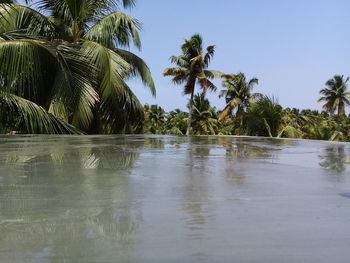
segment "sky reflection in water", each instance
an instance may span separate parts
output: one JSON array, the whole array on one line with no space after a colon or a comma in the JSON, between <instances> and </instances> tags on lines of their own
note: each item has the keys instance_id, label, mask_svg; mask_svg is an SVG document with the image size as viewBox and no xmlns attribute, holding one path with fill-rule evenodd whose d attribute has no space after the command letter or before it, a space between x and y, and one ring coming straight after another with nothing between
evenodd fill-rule
<instances>
[{"instance_id":1,"label":"sky reflection in water","mask_svg":"<svg viewBox=\"0 0 350 263\"><path fill-rule=\"evenodd\" d=\"M0 262L233 262L279 262L282 257L288 262L304 261L317 262L348 262L350 242L349 222L350 218L350 177L349 173L350 145L321 142L249 138L209 137L103 136L72 137L36 136L2 136L0 140Z\"/></svg>"}]
</instances>

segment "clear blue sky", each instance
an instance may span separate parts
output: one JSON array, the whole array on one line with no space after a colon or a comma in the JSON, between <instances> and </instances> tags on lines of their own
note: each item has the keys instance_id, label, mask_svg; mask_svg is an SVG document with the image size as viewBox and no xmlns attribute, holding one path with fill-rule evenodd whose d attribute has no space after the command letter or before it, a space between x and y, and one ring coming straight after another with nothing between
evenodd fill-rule
<instances>
[{"instance_id":1,"label":"clear blue sky","mask_svg":"<svg viewBox=\"0 0 350 263\"><path fill-rule=\"evenodd\" d=\"M185 0L138 0L137 8L128 12L143 22L144 29L142 33L143 49L141 55L148 63L152 71L157 87L157 98L153 99L138 83L132 83L135 92L143 103L159 104L167 110L177 108L186 109L187 100L182 95L182 87L172 84L169 78L164 78L161 73L165 67L171 66L169 56L180 54L180 46L185 38L189 38L193 33L200 33L203 37L206 45L215 44L217 48L211 68L228 73L244 72L248 77L259 77L260 83L254 91L276 96L284 107L291 107L320 109L321 105L317 103L319 89L324 88L324 83L335 74L350 75L350 0ZM218 93L207 94L213 105L221 109L224 105L223 99L218 99ZM221 81L216 81L219 86Z\"/></svg>"},{"instance_id":2,"label":"clear blue sky","mask_svg":"<svg viewBox=\"0 0 350 263\"><path fill-rule=\"evenodd\" d=\"M182 95L182 87L174 85L170 79L162 76L163 69L171 66L169 56L180 54L180 47L185 38L189 38L195 33L200 33L203 37L206 45L216 44L216 53L210 68L230 73L244 72L248 78L257 77L260 83L254 91L277 97L280 104L286 107L321 109L321 105L317 102L319 90L324 87L324 83L335 74L350 76L350 0L192 0L137 0L137 8L126 11L143 23L142 41L143 45L142 52L138 54L145 59L152 71L157 88L157 96L155 100L136 80L131 82L134 91L142 103L158 104L168 111L177 108L186 109L187 98ZM218 92L207 94L213 105L220 109L224 107L224 100L218 98ZM221 81L216 81L219 90Z\"/></svg>"}]
</instances>

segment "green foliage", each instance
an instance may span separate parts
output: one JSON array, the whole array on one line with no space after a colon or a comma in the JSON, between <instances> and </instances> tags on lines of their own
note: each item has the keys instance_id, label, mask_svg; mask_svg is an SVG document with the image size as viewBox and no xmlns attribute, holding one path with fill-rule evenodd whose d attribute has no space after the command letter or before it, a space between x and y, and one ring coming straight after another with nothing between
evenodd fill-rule
<instances>
[{"instance_id":1,"label":"green foliage","mask_svg":"<svg viewBox=\"0 0 350 263\"><path fill-rule=\"evenodd\" d=\"M186 40L181 47L181 55L171 57L171 61L177 67L164 69L163 76L171 76L174 83L184 86L184 94L191 95L188 106L189 113L177 109L168 113L158 105L142 105L127 82L132 78L138 77L155 97L156 91L150 70L142 59L124 48L128 48L132 45L139 49L142 48L139 33L141 26L139 21L121 11L121 7L134 7L135 0L50 0L24 1L32 4L33 8L16 4L17 1L0 0L0 133L15 131L24 133L67 134L98 133L110 134L115 133L134 133L188 135L243 135L330 140L335 141L350 141L350 118L345 115L345 107L350 104L350 92L347 91L349 79L341 75L336 75L326 82L326 87L320 91L324 111L320 113L312 110L284 109L273 99L251 91L258 82L258 78L247 80L244 74L227 75L215 70L208 69L215 52L215 46L211 45L204 49L202 37L197 34ZM215 77L223 77L223 89L219 96L225 98L226 107L218 113L205 96L208 90L215 91L217 88L212 81ZM196 84L201 90L200 94L195 95Z\"/></svg>"},{"instance_id":2,"label":"green foliage","mask_svg":"<svg viewBox=\"0 0 350 263\"><path fill-rule=\"evenodd\" d=\"M31 2L41 13L29 7L11 3L12 1L0 2L0 96L12 95L35 104L35 108L46 111L46 115L37 115L37 123L42 118L42 124L29 127L27 122L22 122L21 132L50 133L52 126L63 124L68 127L68 123L87 133L118 133L136 129L141 123L143 116L143 107L126 81L134 77L139 77L155 96L155 86L149 68L141 58L121 48L129 47L131 43L140 48L141 44L138 31L141 27L140 22L119 10L121 6L131 7L135 4L135 0L102 0L98 1L86 0L38 0ZM5 117L1 125L11 130L19 128ZM42 116L53 116L61 121L55 123L49 123L53 119ZM65 130L63 126L57 132ZM18 104L11 104L13 109ZM37 131L32 129L38 127Z\"/></svg>"},{"instance_id":3,"label":"green foliage","mask_svg":"<svg viewBox=\"0 0 350 263\"><path fill-rule=\"evenodd\" d=\"M248 135L257 136L262 136L277 137L279 128L282 122L282 107L278 104L274 98L270 98L266 96L263 97L251 104L246 115L244 122Z\"/></svg>"},{"instance_id":4,"label":"green foliage","mask_svg":"<svg viewBox=\"0 0 350 263\"><path fill-rule=\"evenodd\" d=\"M168 113L167 116L167 122L166 124L167 134L178 135L184 135L186 134L188 119L188 113L184 112L179 109L175 109L175 110Z\"/></svg>"},{"instance_id":5,"label":"green foliage","mask_svg":"<svg viewBox=\"0 0 350 263\"><path fill-rule=\"evenodd\" d=\"M12 131L20 131L26 133L55 134L82 134L79 130L49 113L44 109L36 104L21 97L0 90L0 133L8 133Z\"/></svg>"},{"instance_id":6,"label":"green foliage","mask_svg":"<svg viewBox=\"0 0 350 263\"><path fill-rule=\"evenodd\" d=\"M172 80L174 83L179 85L184 84L184 94L190 94L189 109L189 120L186 134L190 135L192 131L191 130L193 107L193 99L195 91L196 82L202 90L202 94L205 95L208 90L216 91L217 87L210 81L215 77L219 77L223 75L221 72L213 70L207 70L215 52L215 46L211 45L206 48L206 52L203 51L203 39L199 34L194 35L181 46L182 54L179 56L172 56L170 61L178 66L174 68L166 68L163 73L164 76L173 76Z\"/></svg>"},{"instance_id":7,"label":"green foliage","mask_svg":"<svg viewBox=\"0 0 350 263\"><path fill-rule=\"evenodd\" d=\"M178 109L167 113L160 107L157 105L152 105L150 106L146 104L144 107L145 118L144 123L144 133L149 134L161 134L182 135L186 134L188 119L188 113L182 111ZM216 135L219 127L219 121L217 120L215 108L211 107L209 100L202 95L203 94L194 96L193 115L192 121L193 133L195 135Z\"/></svg>"},{"instance_id":8,"label":"green foliage","mask_svg":"<svg viewBox=\"0 0 350 263\"><path fill-rule=\"evenodd\" d=\"M332 114L338 109L338 116L345 116L345 105L350 105L350 92L347 92L347 85L349 78L344 79L344 76L336 75L331 79L326 82L327 88L322 89L319 93L323 95L319 100L319 102L327 102L323 106L324 110Z\"/></svg>"},{"instance_id":9,"label":"green foliage","mask_svg":"<svg viewBox=\"0 0 350 263\"><path fill-rule=\"evenodd\" d=\"M331 115L324 111L320 113L312 110L284 109L278 104L275 99L264 96L256 101L250 104L245 115L241 119L234 116L229 116L222 120L218 120L217 114L215 108L211 107L209 100L205 98L201 93L194 96L194 100L192 126L194 135L239 135L264 136L284 138L293 138L323 140L340 141L350 141L350 117L344 116ZM188 113L182 111L178 109L167 113L160 107L156 105L148 106L144 105L145 119L143 123L144 127L144 133L151 134L160 134L185 135L188 121Z\"/></svg>"},{"instance_id":10,"label":"green foliage","mask_svg":"<svg viewBox=\"0 0 350 263\"><path fill-rule=\"evenodd\" d=\"M283 109L274 98L270 98L261 94L254 94L250 92L252 88L257 82L256 78L247 82L243 73L235 75L225 75L225 80L222 85L228 88L221 92L221 96L226 97L226 102L230 105L232 101L239 99L240 103L236 104L230 109L231 111L236 107L240 106L242 110L241 114L227 114L223 119L221 116L223 111L217 113L215 108L211 107L208 99L206 99L203 93L195 95L193 100L191 125L193 129L192 131L194 135L238 135L261 136L284 138L294 138L339 141L350 141L350 116L340 116L324 111L320 112L307 109L303 110L287 108ZM147 106L145 109L147 133L182 135L186 134L186 126L189 120L188 113L182 111L178 109L169 113L165 113L159 106ZM340 81L342 78L334 77Z\"/></svg>"},{"instance_id":11,"label":"green foliage","mask_svg":"<svg viewBox=\"0 0 350 263\"><path fill-rule=\"evenodd\" d=\"M165 127L166 119L165 112L160 106L156 105L152 105L150 106L146 104L144 107L145 119L144 129L144 133L149 134L163 134L166 132Z\"/></svg>"},{"instance_id":12,"label":"green foliage","mask_svg":"<svg viewBox=\"0 0 350 263\"><path fill-rule=\"evenodd\" d=\"M217 120L216 113L216 109L212 107L211 106L209 100L205 98L203 94L198 94L194 96L193 112L192 123L193 134L196 135L213 135L217 134L218 127L219 121Z\"/></svg>"},{"instance_id":13,"label":"green foliage","mask_svg":"<svg viewBox=\"0 0 350 263\"><path fill-rule=\"evenodd\" d=\"M221 113L220 112L219 119L222 120L233 113L231 112L237 107L236 117L241 118L246 111L250 105L256 98L261 97L261 94L257 93L252 93L253 87L258 84L258 79L254 78L248 81L246 79L244 73L240 73L236 74L226 75L223 76L225 80L223 81L222 86L226 88L220 92L219 97L224 97L227 105Z\"/></svg>"}]
</instances>

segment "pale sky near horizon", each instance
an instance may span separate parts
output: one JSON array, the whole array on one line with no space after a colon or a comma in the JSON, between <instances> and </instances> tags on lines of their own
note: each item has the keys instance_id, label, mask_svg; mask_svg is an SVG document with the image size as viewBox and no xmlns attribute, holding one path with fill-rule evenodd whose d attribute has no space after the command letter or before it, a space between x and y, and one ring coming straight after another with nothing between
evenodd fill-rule
<instances>
[{"instance_id":1,"label":"pale sky near horizon","mask_svg":"<svg viewBox=\"0 0 350 263\"><path fill-rule=\"evenodd\" d=\"M174 85L169 78L164 78L162 74L163 68L171 66L169 56L180 54L180 46L185 38L190 38L192 34L199 33L204 37L205 45L216 44L216 53L210 68L215 69L228 73L244 72L249 78L256 77L261 81L254 91L277 97L280 104L285 107L290 107L320 109L321 105L317 102L319 90L323 88L325 82L336 74L350 76L350 0L219 0L215 1L205 0L179 0L175 1L165 0L137 0L137 7L129 13L142 21L144 29L142 33L143 49L141 55L147 62L151 68L157 87L158 96L155 100L144 90L137 88L135 92L143 103L157 103L168 111L177 108L186 109L186 99L182 95L182 87ZM218 98L218 92L207 94L212 104L220 109L225 105L224 100ZM216 81L220 89L220 81Z\"/></svg>"},{"instance_id":2,"label":"pale sky near horizon","mask_svg":"<svg viewBox=\"0 0 350 263\"><path fill-rule=\"evenodd\" d=\"M215 1L205 0L137 0L137 8L125 11L138 19L143 23L142 40L142 52L138 53L150 66L157 88L157 96L155 100L136 80L131 82L134 91L142 103L158 104L168 111L177 108L186 109L187 98L182 95L183 88L172 83L170 77L166 78L162 76L163 69L171 66L169 56L180 54L180 47L184 39L189 38L195 33L200 33L203 37L206 46L212 44L216 45L216 54L209 68L229 73L244 72L248 78L257 77L260 82L254 91L277 97L281 106L290 107L320 109L322 104L317 103L320 89L324 88L324 83L336 74L350 76L350 54L349 50L350 38L350 0L219 0ZM224 99L219 99L217 93L207 93L212 105L221 110L224 106ZM221 90L221 81L217 80L216 83Z\"/></svg>"}]
</instances>

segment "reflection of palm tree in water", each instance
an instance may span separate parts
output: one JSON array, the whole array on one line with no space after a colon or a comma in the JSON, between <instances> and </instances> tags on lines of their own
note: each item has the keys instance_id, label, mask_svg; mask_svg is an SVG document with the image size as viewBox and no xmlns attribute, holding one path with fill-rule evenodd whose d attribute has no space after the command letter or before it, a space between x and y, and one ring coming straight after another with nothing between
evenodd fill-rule
<instances>
[{"instance_id":1,"label":"reflection of palm tree in water","mask_svg":"<svg viewBox=\"0 0 350 263\"><path fill-rule=\"evenodd\" d=\"M236 184L243 184L245 181L245 175L241 168L240 161L248 158L249 156L248 149L245 144L235 141L231 138L223 137L218 137L218 144L224 147L226 151L226 156L224 164L225 168L224 169L225 177L229 182L233 182Z\"/></svg>"},{"instance_id":2,"label":"reflection of palm tree in water","mask_svg":"<svg viewBox=\"0 0 350 263\"><path fill-rule=\"evenodd\" d=\"M260 158L272 158L272 153L279 149L277 149L257 145L256 142L239 139L235 139L227 137L218 137L218 144L222 146L226 149L226 156L237 160L242 161L249 159Z\"/></svg>"},{"instance_id":3,"label":"reflection of palm tree in water","mask_svg":"<svg viewBox=\"0 0 350 263\"><path fill-rule=\"evenodd\" d=\"M211 189L209 180L212 175L208 167L209 161L211 146L202 140L207 140L207 138L194 138L196 137L188 139L190 140L187 146L187 156L186 169L184 172L184 194L183 198L184 206L184 210L186 213L186 228L190 231L186 232L190 240L196 240L204 238L202 230L204 226L213 216L209 202L210 198L209 198Z\"/></svg>"},{"instance_id":4,"label":"reflection of palm tree in water","mask_svg":"<svg viewBox=\"0 0 350 263\"><path fill-rule=\"evenodd\" d=\"M95 252L107 251L107 247L116 247L121 246L132 249L133 243L133 236L137 230L141 217L140 207L129 201L130 195L133 191L130 187L128 172L139 155L137 149L144 146L142 141L130 147L126 142L116 142L105 140L103 145L92 139L87 142L85 137L83 144L79 138L61 138L37 154L29 151L27 145L23 142L14 153L6 158L5 168L15 173L8 173L3 182L9 186L1 186L0 197L0 207L2 212L0 216L0 243L3 248L8 247L9 252L14 245L22 247L25 255L25 249L38 254L43 253L44 248L51 247L52 262L68 260L77 256L84 257L94 256ZM34 143L35 138L28 138L28 144ZM124 249L122 253L127 253L130 249ZM14 163L21 159L23 163Z\"/></svg>"},{"instance_id":5,"label":"reflection of palm tree in water","mask_svg":"<svg viewBox=\"0 0 350 263\"><path fill-rule=\"evenodd\" d=\"M329 170L337 173L340 174L346 171L346 164L350 164L350 155L345 152L345 146L343 145L332 145L324 149L324 154L319 156L321 160L320 165L322 167Z\"/></svg>"},{"instance_id":6,"label":"reflection of palm tree in water","mask_svg":"<svg viewBox=\"0 0 350 263\"><path fill-rule=\"evenodd\" d=\"M230 138L219 138L218 141L218 143L226 149L226 157L231 158L233 158L241 160L248 159L249 157L249 150L247 146L247 144L239 142L240 141L234 141Z\"/></svg>"},{"instance_id":7,"label":"reflection of palm tree in water","mask_svg":"<svg viewBox=\"0 0 350 263\"><path fill-rule=\"evenodd\" d=\"M225 170L225 174L227 179L237 184L244 184L246 177L243 169L246 166L241 164L250 159L257 159L262 158L264 159L272 157L272 153L276 149L264 147L256 145L249 141L235 138L225 137L218 137L218 144L224 147L226 151Z\"/></svg>"}]
</instances>

